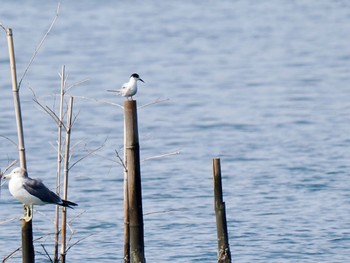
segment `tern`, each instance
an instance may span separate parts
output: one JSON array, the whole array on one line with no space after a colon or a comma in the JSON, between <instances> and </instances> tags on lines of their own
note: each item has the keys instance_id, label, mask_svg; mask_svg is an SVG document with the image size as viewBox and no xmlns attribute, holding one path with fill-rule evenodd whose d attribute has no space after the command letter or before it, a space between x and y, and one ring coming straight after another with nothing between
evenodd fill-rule
<instances>
[{"instance_id":1,"label":"tern","mask_svg":"<svg viewBox=\"0 0 350 263\"><path fill-rule=\"evenodd\" d=\"M117 90L107 90L111 92L116 92L120 95L127 98L127 100L130 96L132 100L133 99L132 96L134 96L137 92L137 81L141 81L144 82L139 76L137 73L133 73L130 77L128 82L123 84L121 88Z\"/></svg>"},{"instance_id":2,"label":"tern","mask_svg":"<svg viewBox=\"0 0 350 263\"><path fill-rule=\"evenodd\" d=\"M10 179L9 184L9 190L13 197L14 197L22 203L23 203L26 211L25 217L21 218L28 222L32 219L32 215L29 208L35 205L56 204L64 207L68 207L72 208L78 204L65 200L63 200L55 193L51 191L44 185L40 179L33 179L28 176L27 171L23 168L17 167L8 174L2 177L5 179Z\"/></svg>"}]
</instances>

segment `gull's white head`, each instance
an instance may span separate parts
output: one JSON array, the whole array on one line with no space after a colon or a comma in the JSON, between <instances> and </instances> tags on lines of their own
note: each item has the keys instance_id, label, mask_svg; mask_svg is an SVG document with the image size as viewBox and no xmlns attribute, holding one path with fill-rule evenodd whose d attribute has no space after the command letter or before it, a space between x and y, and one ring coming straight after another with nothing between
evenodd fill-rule
<instances>
[{"instance_id":1,"label":"gull's white head","mask_svg":"<svg viewBox=\"0 0 350 263\"><path fill-rule=\"evenodd\" d=\"M27 177L27 173L25 169L20 167L16 167L18 168L14 168L11 172L12 173L6 174L8 175L3 176L3 179L10 179L14 178Z\"/></svg>"}]
</instances>

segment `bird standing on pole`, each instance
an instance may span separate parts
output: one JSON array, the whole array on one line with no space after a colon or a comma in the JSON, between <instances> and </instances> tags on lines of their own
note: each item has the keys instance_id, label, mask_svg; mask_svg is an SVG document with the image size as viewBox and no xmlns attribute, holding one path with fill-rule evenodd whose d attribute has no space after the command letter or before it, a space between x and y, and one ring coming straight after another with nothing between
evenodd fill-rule
<instances>
[{"instance_id":1,"label":"bird standing on pole","mask_svg":"<svg viewBox=\"0 0 350 263\"><path fill-rule=\"evenodd\" d=\"M111 92L115 92L122 96L127 98L127 100L130 96L132 100L133 99L132 96L134 96L137 92L137 82L138 80L144 82L139 76L137 73L133 73L130 77L129 81L128 82L123 84L121 88L117 90L107 90Z\"/></svg>"},{"instance_id":2,"label":"bird standing on pole","mask_svg":"<svg viewBox=\"0 0 350 263\"><path fill-rule=\"evenodd\" d=\"M10 179L9 184L9 190L12 195L18 200L24 204L26 211L26 215L22 218L28 222L32 219L32 214L29 215L30 210L30 206L37 205L54 204L66 207L70 207L77 206L77 204L66 200L62 200L58 195L51 191L38 179L33 179L28 177L27 171L24 168L18 167L13 169L11 173L4 176L3 175L3 179Z\"/></svg>"}]
</instances>

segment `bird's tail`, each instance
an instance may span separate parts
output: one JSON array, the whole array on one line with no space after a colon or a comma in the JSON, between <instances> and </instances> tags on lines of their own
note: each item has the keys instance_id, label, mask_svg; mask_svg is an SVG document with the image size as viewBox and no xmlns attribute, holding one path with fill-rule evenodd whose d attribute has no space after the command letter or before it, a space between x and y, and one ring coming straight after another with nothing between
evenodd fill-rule
<instances>
[{"instance_id":1,"label":"bird's tail","mask_svg":"<svg viewBox=\"0 0 350 263\"><path fill-rule=\"evenodd\" d=\"M62 204L59 205L66 207L74 208L74 206L78 206L79 205L75 203L70 201L64 200L62 200Z\"/></svg>"},{"instance_id":2,"label":"bird's tail","mask_svg":"<svg viewBox=\"0 0 350 263\"><path fill-rule=\"evenodd\" d=\"M106 90L109 92L115 92L119 94L122 92L119 90Z\"/></svg>"}]
</instances>

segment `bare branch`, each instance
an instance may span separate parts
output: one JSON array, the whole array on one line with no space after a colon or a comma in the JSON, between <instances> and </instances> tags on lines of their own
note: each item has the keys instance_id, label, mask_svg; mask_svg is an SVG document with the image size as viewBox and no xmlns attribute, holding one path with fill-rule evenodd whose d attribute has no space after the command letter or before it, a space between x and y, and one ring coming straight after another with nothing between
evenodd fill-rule
<instances>
[{"instance_id":1,"label":"bare branch","mask_svg":"<svg viewBox=\"0 0 350 263\"><path fill-rule=\"evenodd\" d=\"M32 92L34 98L33 99L34 102L46 113L54 120L57 125L61 125L59 124L61 123L59 118L54 111L49 108L49 107L45 105L45 106L41 104L37 98L37 97L33 89L31 88L29 88ZM64 126L63 122L62 125Z\"/></svg>"},{"instance_id":2,"label":"bare branch","mask_svg":"<svg viewBox=\"0 0 350 263\"><path fill-rule=\"evenodd\" d=\"M14 160L9 164L8 165L4 170L2 173L0 168L0 177L1 179L2 175L6 173L11 167L17 163L17 160Z\"/></svg>"},{"instance_id":3,"label":"bare branch","mask_svg":"<svg viewBox=\"0 0 350 263\"><path fill-rule=\"evenodd\" d=\"M80 218L85 212L86 214L86 210L84 210L69 220L68 224L70 224L75 220L78 218Z\"/></svg>"},{"instance_id":4,"label":"bare branch","mask_svg":"<svg viewBox=\"0 0 350 263\"><path fill-rule=\"evenodd\" d=\"M73 97L78 98L92 101L103 104L107 104L119 107L123 109L124 107L122 105L108 101L104 100L100 100L96 99L83 96L75 96Z\"/></svg>"},{"instance_id":5,"label":"bare branch","mask_svg":"<svg viewBox=\"0 0 350 263\"><path fill-rule=\"evenodd\" d=\"M77 164L81 161L83 160L94 153L98 151L105 146L105 144L106 140L102 145L97 148L92 150L88 150L88 153L86 155L79 159L75 162L69 167L69 171L71 169Z\"/></svg>"},{"instance_id":6,"label":"bare branch","mask_svg":"<svg viewBox=\"0 0 350 263\"><path fill-rule=\"evenodd\" d=\"M118 164L122 165L119 161L111 158L108 158L102 155L95 153L94 154L94 155L102 158L106 160L110 161L114 163L118 163Z\"/></svg>"},{"instance_id":7,"label":"bare branch","mask_svg":"<svg viewBox=\"0 0 350 263\"><path fill-rule=\"evenodd\" d=\"M8 219L4 221L0 221L0 225L5 224L12 221L16 220L18 217L13 217L15 218Z\"/></svg>"},{"instance_id":8,"label":"bare branch","mask_svg":"<svg viewBox=\"0 0 350 263\"><path fill-rule=\"evenodd\" d=\"M52 263L53 263L53 261L50 256L45 247L44 244L41 244L42 247L47 257L50 261Z\"/></svg>"},{"instance_id":9,"label":"bare branch","mask_svg":"<svg viewBox=\"0 0 350 263\"><path fill-rule=\"evenodd\" d=\"M21 250L22 247L19 247L16 249L3 259L2 263L3 261L3 263L14 256L17 252ZM32 241L35 242L43 238L43 236L39 237Z\"/></svg>"},{"instance_id":10,"label":"bare branch","mask_svg":"<svg viewBox=\"0 0 350 263\"><path fill-rule=\"evenodd\" d=\"M4 258L2 262L4 263L9 259L13 257L16 253L20 251L22 247L18 247L18 248L14 250L14 251Z\"/></svg>"},{"instance_id":11,"label":"bare branch","mask_svg":"<svg viewBox=\"0 0 350 263\"><path fill-rule=\"evenodd\" d=\"M176 209L170 209L168 210L158 211L154 212L144 213L145 216L148 215L156 214L165 213L176 211L178 210Z\"/></svg>"},{"instance_id":12,"label":"bare branch","mask_svg":"<svg viewBox=\"0 0 350 263\"><path fill-rule=\"evenodd\" d=\"M2 137L8 140L9 141L17 147L18 146L16 142L12 140L8 137L3 135L0 135L0 137Z\"/></svg>"},{"instance_id":13,"label":"bare branch","mask_svg":"<svg viewBox=\"0 0 350 263\"><path fill-rule=\"evenodd\" d=\"M67 248L66 251L66 253L73 247L82 241L96 234L97 233L93 233L89 235L78 240Z\"/></svg>"},{"instance_id":14,"label":"bare branch","mask_svg":"<svg viewBox=\"0 0 350 263\"><path fill-rule=\"evenodd\" d=\"M120 163L124 168L124 170L127 174L127 170L128 171L126 166L124 162L120 156L117 150L115 150L116 155L120 162Z\"/></svg>"},{"instance_id":15,"label":"bare branch","mask_svg":"<svg viewBox=\"0 0 350 263\"><path fill-rule=\"evenodd\" d=\"M76 148L80 145L84 143L84 140L82 140L75 143L75 144L70 147L71 148L71 152L75 151L75 147Z\"/></svg>"},{"instance_id":16,"label":"bare branch","mask_svg":"<svg viewBox=\"0 0 350 263\"><path fill-rule=\"evenodd\" d=\"M65 74L65 79L63 81L63 87L64 87L68 86L66 85L68 78L69 74ZM62 74L60 73L58 73L59 76L62 80Z\"/></svg>"},{"instance_id":17,"label":"bare branch","mask_svg":"<svg viewBox=\"0 0 350 263\"><path fill-rule=\"evenodd\" d=\"M29 69L37 55L45 40L51 31L58 17L59 13L60 3L58 3L55 16L50 26L49 27L48 31L46 32L36 48L31 59L30 60L23 74L23 75L20 80L18 85L18 89L20 88L21 84Z\"/></svg>"},{"instance_id":18,"label":"bare branch","mask_svg":"<svg viewBox=\"0 0 350 263\"><path fill-rule=\"evenodd\" d=\"M154 101L140 106L141 107L137 107L140 109L151 105L162 103L162 102L170 100L169 98L163 99L161 99L160 97L158 98Z\"/></svg>"},{"instance_id":19,"label":"bare branch","mask_svg":"<svg viewBox=\"0 0 350 263\"><path fill-rule=\"evenodd\" d=\"M167 156L180 154L180 151L174 151L172 152L160 155L158 155L150 157L143 159L143 161L146 161L160 158L167 157Z\"/></svg>"},{"instance_id":20,"label":"bare branch","mask_svg":"<svg viewBox=\"0 0 350 263\"><path fill-rule=\"evenodd\" d=\"M76 86L78 86L84 83L89 81L89 79L84 79L86 80L83 80L73 84L67 88L66 88L65 92L67 92L72 88Z\"/></svg>"},{"instance_id":21,"label":"bare branch","mask_svg":"<svg viewBox=\"0 0 350 263\"><path fill-rule=\"evenodd\" d=\"M79 115L80 111L80 109L77 114L74 114L74 117L72 121L72 127L73 127Z\"/></svg>"},{"instance_id":22,"label":"bare branch","mask_svg":"<svg viewBox=\"0 0 350 263\"><path fill-rule=\"evenodd\" d=\"M0 26L6 33L7 31L6 27L3 26L1 22L0 25Z\"/></svg>"},{"instance_id":23,"label":"bare branch","mask_svg":"<svg viewBox=\"0 0 350 263\"><path fill-rule=\"evenodd\" d=\"M1 183L1 180L3 176L11 167L17 163L17 160L12 161L6 168L5 168L3 172L2 172L0 168L0 196L1 194L1 189L2 185L6 182Z\"/></svg>"}]
</instances>

